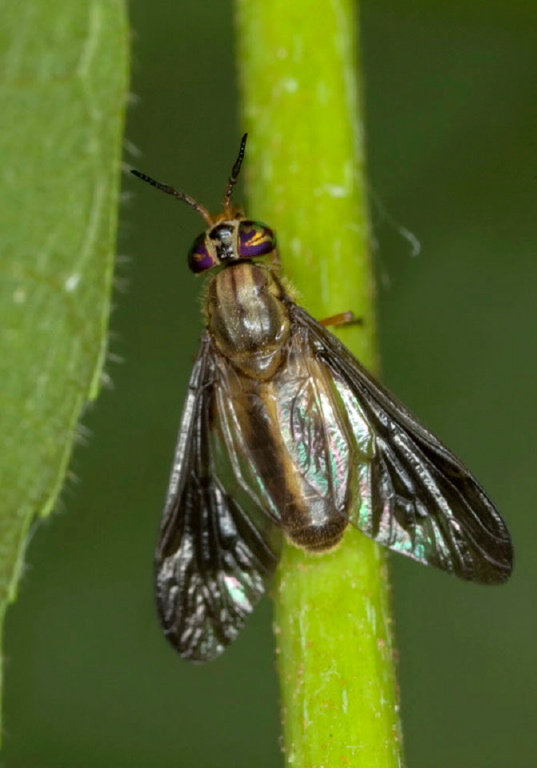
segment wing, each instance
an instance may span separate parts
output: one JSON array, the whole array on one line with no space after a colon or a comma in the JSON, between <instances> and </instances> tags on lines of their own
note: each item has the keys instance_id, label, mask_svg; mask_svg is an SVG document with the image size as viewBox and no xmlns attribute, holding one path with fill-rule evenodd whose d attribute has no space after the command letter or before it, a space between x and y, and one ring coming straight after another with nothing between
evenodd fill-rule
<instances>
[{"instance_id":1,"label":"wing","mask_svg":"<svg viewBox=\"0 0 537 768\"><path fill-rule=\"evenodd\" d=\"M506 581L512 570L513 552L509 534L503 520L483 489L460 461L410 413L395 397L379 384L339 341L300 307L291 304L291 315L298 331L307 336L313 354L328 367L347 414L352 429L363 446L366 423L371 437L370 456L362 449L356 467L359 502L351 513L351 522L377 542L420 562L440 568L465 579L488 584L497 584Z\"/></svg>"},{"instance_id":2,"label":"wing","mask_svg":"<svg viewBox=\"0 0 537 768\"><path fill-rule=\"evenodd\" d=\"M233 481L233 457L227 457L227 451L219 436L219 414L215 402L225 368L215 362L217 356L206 331L193 369L181 422L178 441L156 555L156 597L159 616L165 635L181 656L195 662L208 661L218 656L236 637L264 591L265 580L275 569L278 559L280 534L248 495L237 499L228 492Z\"/></svg>"}]
</instances>

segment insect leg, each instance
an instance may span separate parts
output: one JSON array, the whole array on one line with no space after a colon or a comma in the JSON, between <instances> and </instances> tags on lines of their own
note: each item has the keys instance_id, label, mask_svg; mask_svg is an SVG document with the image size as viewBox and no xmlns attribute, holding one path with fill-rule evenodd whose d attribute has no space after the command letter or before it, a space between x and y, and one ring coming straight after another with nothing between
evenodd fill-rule
<instances>
[{"instance_id":1,"label":"insect leg","mask_svg":"<svg viewBox=\"0 0 537 768\"><path fill-rule=\"evenodd\" d=\"M351 311L346 311L330 316L319 321L322 326L326 327L333 326L332 327L350 325L363 325L363 319L355 317L354 313Z\"/></svg>"}]
</instances>

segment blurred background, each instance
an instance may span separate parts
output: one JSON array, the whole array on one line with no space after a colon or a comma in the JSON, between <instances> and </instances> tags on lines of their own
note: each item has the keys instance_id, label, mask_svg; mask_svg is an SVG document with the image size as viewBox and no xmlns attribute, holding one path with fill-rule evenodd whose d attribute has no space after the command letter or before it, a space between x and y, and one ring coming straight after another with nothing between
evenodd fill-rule
<instances>
[{"instance_id":1,"label":"blurred background","mask_svg":"<svg viewBox=\"0 0 537 768\"><path fill-rule=\"evenodd\" d=\"M467 463L500 507L512 531L518 560L511 583L496 590L463 583L399 558L391 557L407 765L413 768L526 768L536 764L536 488L537 90L537 7L533 2L442 3L366 1L362 3L362 44L366 85L367 132L384 381ZM77 448L71 466L78 479L63 491L61 511L35 531L19 596L7 617L4 750L0 762L8 768L154 768L187 765L191 768L266 768L282 765L270 602L265 599L236 644L216 663L196 668L178 659L159 634L152 598L152 557L182 402L200 331L199 282L186 270L186 251L201 225L195 214L127 177L123 186L133 197L122 205L118 251L129 259L118 264L117 277L128 286L115 294L110 350L124 360L106 367L114 388L104 391L82 422L91 434L85 446ZM197 3L131 0L134 99L128 119L126 161L196 196L211 209L218 204L240 134L230 1L213 0Z\"/></svg>"}]
</instances>

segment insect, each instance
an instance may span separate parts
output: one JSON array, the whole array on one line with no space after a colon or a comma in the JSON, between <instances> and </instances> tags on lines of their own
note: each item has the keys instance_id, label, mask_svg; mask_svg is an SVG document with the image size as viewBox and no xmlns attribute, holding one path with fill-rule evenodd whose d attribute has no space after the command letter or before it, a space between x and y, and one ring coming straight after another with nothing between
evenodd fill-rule
<instances>
[{"instance_id":1,"label":"insect","mask_svg":"<svg viewBox=\"0 0 537 768\"><path fill-rule=\"evenodd\" d=\"M335 336L297 304L280 276L275 233L267 225L246 218L232 204L232 193L244 158L246 134L225 190L223 212L214 216L192 198L133 169L132 174L195 208L208 226L189 249L188 264L193 273L211 272L206 294L205 329L189 383L156 554L156 601L164 634L182 657L198 663L216 658L235 639L258 602L278 562L283 536L308 552L319 553L336 547L349 524L388 548L471 581L494 585L508 580L514 555L506 526L488 496L462 463L362 366Z\"/></svg>"}]
</instances>

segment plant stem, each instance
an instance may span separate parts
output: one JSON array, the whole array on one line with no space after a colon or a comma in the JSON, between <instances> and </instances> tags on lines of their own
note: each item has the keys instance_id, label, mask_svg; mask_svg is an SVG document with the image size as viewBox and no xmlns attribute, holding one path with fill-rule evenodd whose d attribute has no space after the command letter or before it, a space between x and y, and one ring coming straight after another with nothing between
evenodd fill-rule
<instances>
[{"instance_id":1,"label":"plant stem","mask_svg":"<svg viewBox=\"0 0 537 768\"><path fill-rule=\"evenodd\" d=\"M341 329L338 334L368 368L377 368L373 281L369 253L363 131L357 45L357 21L352 0L237 0L237 15L244 122L250 133L248 151L250 216L261 217L277 230L284 269L314 317L326 317L351 308L364 324ZM390 627L389 594L385 557L375 544L357 531L348 531L343 545L329 555L313 556L286 545L275 590L276 632L282 704L286 764L306 768L357 766L364 768L389 768L402 765L397 696Z\"/></svg>"}]
</instances>

